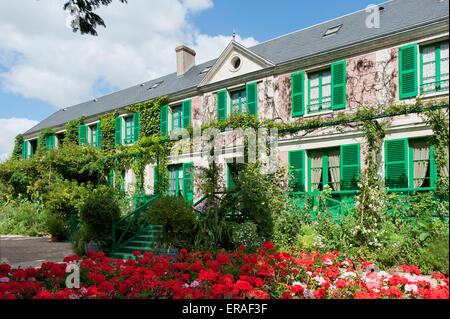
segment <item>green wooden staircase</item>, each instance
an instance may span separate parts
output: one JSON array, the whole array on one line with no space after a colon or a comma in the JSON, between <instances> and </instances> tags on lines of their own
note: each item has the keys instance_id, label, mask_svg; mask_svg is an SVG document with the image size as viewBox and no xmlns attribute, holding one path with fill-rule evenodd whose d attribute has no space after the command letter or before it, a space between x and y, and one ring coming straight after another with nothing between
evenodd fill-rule
<instances>
[{"instance_id":1,"label":"green wooden staircase","mask_svg":"<svg viewBox=\"0 0 450 319\"><path fill-rule=\"evenodd\" d=\"M154 249L155 249L157 244L156 235L161 231L162 227L161 225L149 225L145 228L141 232L125 242L125 243L113 251L111 255L112 258L123 259L123 260L134 259L133 253L136 251L143 253L145 252L152 251L155 253Z\"/></svg>"}]
</instances>

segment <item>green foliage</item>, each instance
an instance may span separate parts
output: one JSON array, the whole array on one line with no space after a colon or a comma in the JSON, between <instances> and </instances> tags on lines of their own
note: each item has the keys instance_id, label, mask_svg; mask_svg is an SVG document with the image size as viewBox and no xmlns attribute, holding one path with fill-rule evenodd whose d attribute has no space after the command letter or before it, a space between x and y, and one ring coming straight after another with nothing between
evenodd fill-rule
<instances>
[{"instance_id":1,"label":"green foliage","mask_svg":"<svg viewBox=\"0 0 450 319\"><path fill-rule=\"evenodd\" d=\"M111 251L112 243L112 239L111 235L112 229L112 224L120 218L121 212L115 191L111 188L104 186L100 186L99 188L95 189L89 194L84 202L80 207L80 213L81 225L80 232L83 236L76 236L74 246L77 247L84 247L85 243L94 242L100 244L106 255Z\"/></svg>"},{"instance_id":2,"label":"green foliage","mask_svg":"<svg viewBox=\"0 0 450 319\"><path fill-rule=\"evenodd\" d=\"M65 136L63 142L64 144L69 143L79 144L79 126L82 125L85 118L85 116L81 116L81 117L75 120L73 120L69 121L66 125L66 129Z\"/></svg>"},{"instance_id":3,"label":"green foliage","mask_svg":"<svg viewBox=\"0 0 450 319\"><path fill-rule=\"evenodd\" d=\"M11 157L13 159L19 159L22 157L22 153L23 141L24 141L23 136L24 135L20 134L15 137L15 143L13 151Z\"/></svg>"},{"instance_id":4,"label":"green foliage","mask_svg":"<svg viewBox=\"0 0 450 319\"><path fill-rule=\"evenodd\" d=\"M47 219L46 224L47 232L53 236L54 236L58 237L58 240L62 241L67 239L70 235L70 225L67 219L62 216L53 214L51 214L51 213L47 215Z\"/></svg>"},{"instance_id":5,"label":"green foliage","mask_svg":"<svg viewBox=\"0 0 450 319\"><path fill-rule=\"evenodd\" d=\"M435 271L440 272L448 276L449 272L449 235L448 231L446 232L440 233L437 237L433 238L426 243L425 247L422 248L419 254L419 259L417 263L421 266L424 271Z\"/></svg>"},{"instance_id":6,"label":"green foliage","mask_svg":"<svg viewBox=\"0 0 450 319\"><path fill-rule=\"evenodd\" d=\"M196 216L190 204L184 198L180 197L163 196L156 199L149 207L146 211L150 224L163 226L163 230L161 235L158 239L161 245L178 247L183 248L192 245L193 230L195 225L195 220Z\"/></svg>"},{"instance_id":7,"label":"green foliage","mask_svg":"<svg viewBox=\"0 0 450 319\"><path fill-rule=\"evenodd\" d=\"M310 211L306 209L302 209L295 211L282 211L276 216L275 221L273 240L281 246L288 247L296 245L298 237L302 230L302 226L312 223ZM295 201L292 198L291 201Z\"/></svg>"},{"instance_id":8,"label":"green foliage","mask_svg":"<svg viewBox=\"0 0 450 319\"><path fill-rule=\"evenodd\" d=\"M262 246L263 242L264 242L262 238L258 235L257 230L257 225L254 223L248 221L243 223L238 224L234 224L231 231L231 241L236 249L241 245L245 246L247 251L255 251Z\"/></svg>"},{"instance_id":9,"label":"green foliage","mask_svg":"<svg viewBox=\"0 0 450 319\"><path fill-rule=\"evenodd\" d=\"M422 115L425 119L427 124L432 128L434 134L431 136L430 141L435 150L435 161L438 172L438 178L437 189L448 194L449 180L445 172L446 167L448 175L449 159L449 125L448 112L446 113L441 110L428 110Z\"/></svg>"},{"instance_id":10,"label":"green foliage","mask_svg":"<svg viewBox=\"0 0 450 319\"><path fill-rule=\"evenodd\" d=\"M160 111L161 107L168 104L168 97L163 97L158 99L144 102L136 104L132 106L125 108L129 111L134 112L132 113L140 112L140 137L146 137L154 135L159 135L160 129Z\"/></svg>"},{"instance_id":11,"label":"green foliage","mask_svg":"<svg viewBox=\"0 0 450 319\"><path fill-rule=\"evenodd\" d=\"M40 236L48 234L46 225L47 221L47 215L42 204L38 202L30 202L25 199L14 200L10 200L6 202L0 202L0 234L28 235L29 236Z\"/></svg>"},{"instance_id":12,"label":"green foliage","mask_svg":"<svg viewBox=\"0 0 450 319\"><path fill-rule=\"evenodd\" d=\"M97 36L97 32L96 30L97 26L101 26L106 27L104 20L98 15L92 12L102 6L108 6L113 0L72 0L66 2L63 7L64 10L72 10L74 4L76 5L79 11L78 24L72 26L73 32L78 32L79 30L81 34L89 34L93 36ZM127 0L118 0L122 3L127 3Z\"/></svg>"},{"instance_id":13,"label":"green foliage","mask_svg":"<svg viewBox=\"0 0 450 319\"><path fill-rule=\"evenodd\" d=\"M58 180L49 186L44 196L45 206L48 211L52 214L65 216L67 218L71 215L79 212L81 206L92 190L94 186L90 185L79 184L75 181L63 180Z\"/></svg>"},{"instance_id":14,"label":"green foliage","mask_svg":"<svg viewBox=\"0 0 450 319\"><path fill-rule=\"evenodd\" d=\"M274 227L273 216L279 215L283 211L288 211L289 198L287 194L288 190L284 182L285 171L281 168L273 175L264 174L259 163L249 164L241 164L239 175L235 179L236 186L233 190L229 190L222 201L220 209L223 213L232 212L232 221L239 223L250 221L256 224L258 233L264 240L271 240Z\"/></svg>"},{"instance_id":15,"label":"green foliage","mask_svg":"<svg viewBox=\"0 0 450 319\"><path fill-rule=\"evenodd\" d=\"M236 224L231 222L227 216L220 213L215 210L210 210L203 216L198 219L195 225L194 231L195 237L194 246L196 250L207 250L213 252L217 252L222 249L234 249L231 239L233 226Z\"/></svg>"},{"instance_id":16,"label":"green foliage","mask_svg":"<svg viewBox=\"0 0 450 319\"><path fill-rule=\"evenodd\" d=\"M114 154L115 148L115 118L119 116L119 114L116 110L112 113L106 113L98 118L101 122L100 129L101 127L102 138L101 149L105 155L110 155Z\"/></svg>"}]
</instances>

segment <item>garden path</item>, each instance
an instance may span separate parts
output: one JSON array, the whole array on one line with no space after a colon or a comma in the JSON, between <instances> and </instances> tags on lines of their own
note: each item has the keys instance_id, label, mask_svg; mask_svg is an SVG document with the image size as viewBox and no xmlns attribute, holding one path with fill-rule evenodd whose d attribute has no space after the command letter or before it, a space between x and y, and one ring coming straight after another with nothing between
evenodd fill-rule
<instances>
[{"instance_id":1,"label":"garden path","mask_svg":"<svg viewBox=\"0 0 450 319\"><path fill-rule=\"evenodd\" d=\"M51 242L49 237L33 237L13 235L0 235L0 264L5 261L13 267L16 268L21 266L21 268L34 267L39 267L44 262L62 262L65 257L74 254L71 243L65 242Z\"/></svg>"}]
</instances>

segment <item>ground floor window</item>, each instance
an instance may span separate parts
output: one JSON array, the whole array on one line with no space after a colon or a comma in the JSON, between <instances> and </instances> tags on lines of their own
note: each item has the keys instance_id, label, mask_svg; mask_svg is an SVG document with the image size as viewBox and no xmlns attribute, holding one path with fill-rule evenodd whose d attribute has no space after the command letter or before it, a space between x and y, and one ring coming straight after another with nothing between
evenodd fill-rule
<instances>
[{"instance_id":1,"label":"ground floor window","mask_svg":"<svg viewBox=\"0 0 450 319\"><path fill-rule=\"evenodd\" d=\"M174 196L178 197L183 195L183 174L182 165L170 165L168 168L168 190L167 192L169 196Z\"/></svg>"},{"instance_id":2,"label":"ground floor window","mask_svg":"<svg viewBox=\"0 0 450 319\"><path fill-rule=\"evenodd\" d=\"M419 139L405 139L386 140L385 145L385 183L388 188L393 189L411 188L416 189L435 187L437 178L437 172L434 160L434 149L427 140L423 138Z\"/></svg>"},{"instance_id":3,"label":"ground floor window","mask_svg":"<svg viewBox=\"0 0 450 319\"><path fill-rule=\"evenodd\" d=\"M332 191L341 191L340 160L340 148L334 148L330 149L315 151L310 152L310 190L313 191L316 189L323 190L325 185L331 187Z\"/></svg>"}]
</instances>

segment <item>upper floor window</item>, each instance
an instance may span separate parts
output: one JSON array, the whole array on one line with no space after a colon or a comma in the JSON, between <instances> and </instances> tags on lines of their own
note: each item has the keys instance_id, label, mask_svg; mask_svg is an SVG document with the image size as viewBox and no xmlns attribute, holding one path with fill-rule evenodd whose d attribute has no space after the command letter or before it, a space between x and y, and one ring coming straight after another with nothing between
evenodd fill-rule
<instances>
[{"instance_id":1,"label":"upper floor window","mask_svg":"<svg viewBox=\"0 0 450 319\"><path fill-rule=\"evenodd\" d=\"M81 145L88 144L93 146L96 147L100 146L101 142L101 122L98 122L92 125L80 125L79 128L79 144Z\"/></svg>"},{"instance_id":2,"label":"upper floor window","mask_svg":"<svg viewBox=\"0 0 450 319\"><path fill-rule=\"evenodd\" d=\"M421 47L420 52L421 77L420 90L421 94L425 94L447 90L449 89L449 42L447 41Z\"/></svg>"},{"instance_id":3,"label":"upper floor window","mask_svg":"<svg viewBox=\"0 0 450 319\"><path fill-rule=\"evenodd\" d=\"M302 71L291 74L291 113L292 117L304 116L305 112L305 108L310 114L328 110L337 110L346 108L346 61L340 61L331 64L330 68L325 69L317 72L313 72L309 73ZM308 93L307 104L306 101L305 91ZM308 87L305 86L306 78L308 79Z\"/></svg>"},{"instance_id":4,"label":"upper floor window","mask_svg":"<svg viewBox=\"0 0 450 319\"><path fill-rule=\"evenodd\" d=\"M236 112L246 114L247 112L246 94L246 90L237 90L239 91L234 91L230 93L231 98L230 113Z\"/></svg>"},{"instance_id":5,"label":"upper floor window","mask_svg":"<svg viewBox=\"0 0 450 319\"><path fill-rule=\"evenodd\" d=\"M313 113L332 109L331 108L331 69L327 69L319 72L313 73L309 75L309 94L308 113Z\"/></svg>"},{"instance_id":6,"label":"upper floor window","mask_svg":"<svg viewBox=\"0 0 450 319\"><path fill-rule=\"evenodd\" d=\"M126 144L126 145L134 143L134 128L133 117L131 116L124 118L124 144Z\"/></svg>"},{"instance_id":7,"label":"upper floor window","mask_svg":"<svg viewBox=\"0 0 450 319\"><path fill-rule=\"evenodd\" d=\"M116 146L133 144L139 140L140 132L140 113L136 111L132 116L120 117L115 118L115 144Z\"/></svg>"},{"instance_id":8,"label":"upper floor window","mask_svg":"<svg viewBox=\"0 0 450 319\"><path fill-rule=\"evenodd\" d=\"M245 90L240 90L228 92L228 90L224 90L217 92L217 115L218 121L222 121L226 119L228 115L227 106L228 97L230 97L230 110L229 114L235 111L242 113L248 114L257 115L258 95L257 89L258 91L257 81L252 83L248 83Z\"/></svg>"},{"instance_id":9,"label":"upper floor window","mask_svg":"<svg viewBox=\"0 0 450 319\"><path fill-rule=\"evenodd\" d=\"M178 131L183 128L183 120L182 122L183 116L182 107L183 106L180 105L172 107L172 131Z\"/></svg>"},{"instance_id":10,"label":"upper floor window","mask_svg":"<svg viewBox=\"0 0 450 319\"><path fill-rule=\"evenodd\" d=\"M192 126L191 117L191 100L184 100L181 105L170 106L170 111L168 105L161 107L160 112L160 131L162 135L166 135L171 132L176 132L179 130Z\"/></svg>"}]
</instances>

